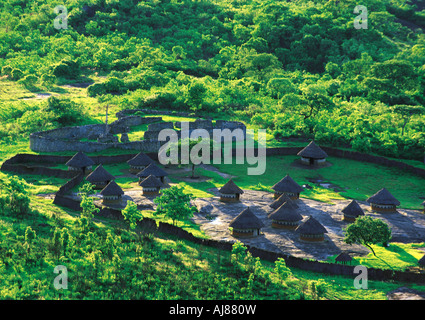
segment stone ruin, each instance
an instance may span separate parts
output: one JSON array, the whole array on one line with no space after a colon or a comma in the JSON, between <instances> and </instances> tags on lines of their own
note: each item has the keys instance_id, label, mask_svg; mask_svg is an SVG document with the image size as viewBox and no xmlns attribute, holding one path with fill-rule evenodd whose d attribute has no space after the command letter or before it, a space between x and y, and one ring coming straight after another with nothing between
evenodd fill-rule
<instances>
[{"instance_id":1,"label":"stone ruin","mask_svg":"<svg viewBox=\"0 0 425 320\"><path fill-rule=\"evenodd\" d=\"M64 152L68 151L97 152L110 148L115 148L127 150L139 150L143 152L157 152L163 142L158 141L158 134L163 129L175 129L179 134L181 126L181 122L161 122L163 117L148 117L120 112L116 114L119 119L109 124L96 124L61 128L50 130L31 133L29 138L30 142L30 150L37 152ZM218 120L213 124L212 120L204 119L198 119L189 123L189 134L196 129L206 129L212 137L213 129L241 129L246 137L246 127L242 122ZM141 124L149 124L143 140L133 141L129 140L128 133L133 126L143 125ZM120 140L114 135L121 134Z\"/></svg>"}]
</instances>

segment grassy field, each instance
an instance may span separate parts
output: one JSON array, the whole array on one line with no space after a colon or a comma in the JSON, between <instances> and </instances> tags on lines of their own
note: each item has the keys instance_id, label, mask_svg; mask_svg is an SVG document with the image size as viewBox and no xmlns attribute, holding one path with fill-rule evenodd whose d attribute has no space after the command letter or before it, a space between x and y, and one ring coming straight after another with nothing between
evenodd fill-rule
<instances>
[{"instance_id":1,"label":"grassy field","mask_svg":"<svg viewBox=\"0 0 425 320\"><path fill-rule=\"evenodd\" d=\"M383 187L387 188L401 203L401 208L421 210L422 198L425 194L425 188L424 179L405 171L388 167L341 158L330 157L329 161L332 165L328 167L313 169L308 169L297 166L295 161L300 157L292 155L288 156L267 156L266 172L261 176L247 175L248 164L227 164L213 165L221 172L234 176L233 180L239 187L246 189L272 191L271 187L288 173L300 185L310 185L313 189L306 189L301 193L301 197L332 203L333 200L352 199L364 201ZM221 177L218 173L197 167L197 174L208 179L202 182L188 182L186 178L184 184L189 186L196 193L208 193L208 189L221 186L228 180ZM326 188L313 183L318 180L332 184L332 188ZM171 179L175 181L182 180L183 175L172 175ZM183 176L188 178L189 173Z\"/></svg>"}]
</instances>

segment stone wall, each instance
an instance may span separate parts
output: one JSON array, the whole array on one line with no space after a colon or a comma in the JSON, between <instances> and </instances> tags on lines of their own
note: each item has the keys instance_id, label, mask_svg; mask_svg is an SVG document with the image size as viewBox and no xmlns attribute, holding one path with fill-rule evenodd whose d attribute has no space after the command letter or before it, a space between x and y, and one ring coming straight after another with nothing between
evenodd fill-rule
<instances>
[{"instance_id":1,"label":"stone wall","mask_svg":"<svg viewBox=\"0 0 425 320\"><path fill-rule=\"evenodd\" d=\"M127 150L139 150L143 152L154 152L158 151L160 144L156 141L133 141L121 143L119 142L109 142L105 143L94 141L80 141L80 139L96 139L101 135L105 133L106 129L105 124L95 124L93 125L88 125L71 127L67 127L32 133L29 138L30 142L30 149L37 152L55 152L80 151L88 153L101 151L110 148L115 148ZM126 116L108 125L109 132L115 134L128 132L129 127L133 126L161 121L162 117L152 117Z\"/></svg>"},{"instance_id":2,"label":"stone wall","mask_svg":"<svg viewBox=\"0 0 425 320\"><path fill-rule=\"evenodd\" d=\"M241 122L231 121L217 120L215 124L209 119L197 119L192 122L188 122L189 128L187 135L189 136L194 130L198 129L202 129L207 131L211 138L213 138L213 130L217 129L221 130L228 129L231 131L238 129L242 130L243 137L246 137L246 126ZM174 124L170 122L166 122L162 123L157 123L149 125L148 130L144 134L144 140L157 140L160 131L164 129L180 129L177 132L180 138L181 133L182 123L180 122L175 122ZM235 136L231 139L235 140Z\"/></svg>"}]
</instances>

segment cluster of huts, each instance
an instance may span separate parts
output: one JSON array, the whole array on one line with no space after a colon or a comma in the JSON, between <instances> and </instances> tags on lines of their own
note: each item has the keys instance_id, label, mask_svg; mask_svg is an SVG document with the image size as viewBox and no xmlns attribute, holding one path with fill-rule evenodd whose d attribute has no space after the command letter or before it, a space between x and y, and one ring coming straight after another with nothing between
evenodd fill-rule
<instances>
[{"instance_id":1,"label":"cluster of huts","mask_svg":"<svg viewBox=\"0 0 425 320\"><path fill-rule=\"evenodd\" d=\"M275 201L269 206L274 209L268 216L271 221L271 227L292 230L299 234L300 240L312 242L319 242L324 240L324 236L327 231L325 227L313 217L309 216L306 220L302 222L303 216L299 213L298 206L296 202L304 188L297 183L288 174L272 187L274 194ZM250 208L245 208L242 212L231 221L229 225L233 236L238 237L251 237L259 235L264 223L254 214ZM383 188L367 199L373 211L382 213L395 212L400 203L387 189ZM312 141L309 145L298 153L301 157L301 162L307 165L324 165L327 155L321 148ZM230 202L239 201L243 192L231 179L219 190L220 196L220 200L224 202ZM343 220L349 222L354 222L356 218L365 214L357 201L353 200L346 207L342 209L343 216ZM343 255L340 259L344 259Z\"/></svg>"},{"instance_id":2,"label":"cluster of huts","mask_svg":"<svg viewBox=\"0 0 425 320\"><path fill-rule=\"evenodd\" d=\"M102 196L102 202L106 205L112 205L119 204L124 194L123 190L115 181L115 177L111 174L100 163L93 171L92 169L95 164L89 157L82 152L78 152L68 161L66 163L68 170L81 171L86 175L85 179L92 184L95 190L101 190L100 193ZM157 196L162 188L165 186L165 178L168 174L156 165L152 159L145 154L141 152L127 162L129 166L129 171L134 174L139 178L139 184L142 188L142 194L145 196Z\"/></svg>"},{"instance_id":3,"label":"cluster of huts","mask_svg":"<svg viewBox=\"0 0 425 320\"><path fill-rule=\"evenodd\" d=\"M328 231L314 217L310 216L302 223L303 217L298 211L298 206L296 202L304 188L294 181L290 176L286 175L272 187L275 200L270 206L274 210L267 216L271 221L271 227L292 230L298 233L301 240L312 242L319 242L324 240L324 235ZM120 186L115 182L115 178L100 163L93 171L94 161L81 152L77 152L66 164L69 170L79 170L87 174L86 180L93 184L95 189L101 190L104 205L112 205L120 202L124 193ZM143 196L157 196L165 184L166 172L157 166L151 158L141 152L127 162L129 166L129 171L139 177L139 184L142 188ZM264 224L248 207L232 220L229 225L233 236L238 237L251 237L259 235ZM373 211L384 213L396 211L400 203L387 189L383 188L367 199ZM301 158L301 163L314 166L323 166L326 162L327 154L313 141L298 153ZM231 179L219 189L220 200L227 203L238 202L244 192ZM365 214L363 210L354 199L342 211L344 220L348 222L354 222L356 218Z\"/></svg>"}]
</instances>

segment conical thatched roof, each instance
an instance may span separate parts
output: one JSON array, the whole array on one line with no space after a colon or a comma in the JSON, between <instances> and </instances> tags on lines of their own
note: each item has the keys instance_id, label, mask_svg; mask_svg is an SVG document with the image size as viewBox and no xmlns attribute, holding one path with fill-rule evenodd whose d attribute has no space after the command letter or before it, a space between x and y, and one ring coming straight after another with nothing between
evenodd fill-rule
<instances>
[{"instance_id":1,"label":"conical thatched roof","mask_svg":"<svg viewBox=\"0 0 425 320\"><path fill-rule=\"evenodd\" d=\"M124 193L120 186L113 180L112 180L102 189L100 193L104 196L123 195Z\"/></svg>"},{"instance_id":2,"label":"conical thatched roof","mask_svg":"<svg viewBox=\"0 0 425 320\"><path fill-rule=\"evenodd\" d=\"M152 175L150 175L138 184L143 187L157 187L159 188L163 186L162 182L159 179Z\"/></svg>"},{"instance_id":3,"label":"conical thatched roof","mask_svg":"<svg viewBox=\"0 0 425 320\"><path fill-rule=\"evenodd\" d=\"M303 188L297 183L288 175L286 175L286 176L273 186L272 189L279 192L285 192L298 193L303 191Z\"/></svg>"},{"instance_id":4,"label":"conical thatched roof","mask_svg":"<svg viewBox=\"0 0 425 320\"><path fill-rule=\"evenodd\" d=\"M264 226L263 222L251 211L249 207L247 207L237 216L230 222L229 227L231 227L237 229L258 229Z\"/></svg>"},{"instance_id":5,"label":"conical thatched roof","mask_svg":"<svg viewBox=\"0 0 425 320\"><path fill-rule=\"evenodd\" d=\"M316 219L311 216L309 216L309 218L300 225L297 227L296 231L302 234L313 235L318 235L320 234L327 233L327 231Z\"/></svg>"},{"instance_id":6,"label":"conical thatched roof","mask_svg":"<svg viewBox=\"0 0 425 320\"><path fill-rule=\"evenodd\" d=\"M352 200L342 211L344 214L352 217L356 217L364 215L364 211L363 210L355 200Z\"/></svg>"},{"instance_id":7,"label":"conical thatched roof","mask_svg":"<svg viewBox=\"0 0 425 320\"><path fill-rule=\"evenodd\" d=\"M103 182L110 181L115 179L116 178L112 175L100 164L98 167L86 177L86 180L93 183L99 182Z\"/></svg>"},{"instance_id":8,"label":"conical thatched roof","mask_svg":"<svg viewBox=\"0 0 425 320\"><path fill-rule=\"evenodd\" d=\"M157 166L153 163L151 163L145 168L136 175L140 178L144 178L150 176L148 175L153 175L156 177L163 177L168 175L169 174Z\"/></svg>"},{"instance_id":9,"label":"conical thatched roof","mask_svg":"<svg viewBox=\"0 0 425 320\"><path fill-rule=\"evenodd\" d=\"M241 189L234 183L232 179L230 179L227 183L220 188L219 192L223 194L242 194L244 193L242 189Z\"/></svg>"},{"instance_id":10,"label":"conical thatched roof","mask_svg":"<svg viewBox=\"0 0 425 320\"><path fill-rule=\"evenodd\" d=\"M91 159L86 155L83 152L79 151L67 162L66 163L67 166L78 168L88 167L93 165L95 164L92 159Z\"/></svg>"},{"instance_id":11,"label":"conical thatched roof","mask_svg":"<svg viewBox=\"0 0 425 320\"><path fill-rule=\"evenodd\" d=\"M289 198L286 194L282 194L274 201L269 205L271 208L276 209L280 207L283 203L289 203L293 208L298 209L299 207L296 203L296 202Z\"/></svg>"},{"instance_id":12,"label":"conical thatched roof","mask_svg":"<svg viewBox=\"0 0 425 320\"><path fill-rule=\"evenodd\" d=\"M322 159L328 157L327 153L320 148L314 141L311 141L308 145L299 152L298 153L297 155L307 158Z\"/></svg>"},{"instance_id":13,"label":"conical thatched roof","mask_svg":"<svg viewBox=\"0 0 425 320\"><path fill-rule=\"evenodd\" d=\"M424 266L425 266L425 254L418 262L419 265Z\"/></svg>"},{"instance_id":14,"label":"conical thatched roof","mask_svg":"<svg viewBox=\"0 0 425 320\"><path fill-rule=\"evenodd\" d=\"M302 215L293 207L287 202L286 202L267 216L272 220L293 222L300 221L303 219Z\"/></svg>"},{"instance_id":15,"label":"conical thatched roof","mask_svg":"<svg viewBox=\"0 0 425 320\"><path fill-rule=\"evenodd\" d=\"M352 261L352 257L348 254L344 252L342 252L335 258L335 262L347 262Z\"/></svg>"},{"instance_id":16,"label":"conical thatched roof","mask_svg":"<svg viewBox=\"0 0 425 320\"><path fill-rule=\"evenodd\" d=\"M134 157L127 161L127 163L131 166L137 166L135 167L143 166L147 166L152 163L153 163L153 161L150 157L145 154L141 152Z\"/></svg>"},{"instance_id":17,"label":"conical thatched roof","mask_svg":"<svg viewBox=\"0 0 425 320\"><path fill-rule=\"evenodd\" d=\"M369 203L384 205L393 205L397 206L401 204L400 203L386 188L383 188L380 190L375 194L370 197L366 200Z\"/></svg>"}]
</instances>

